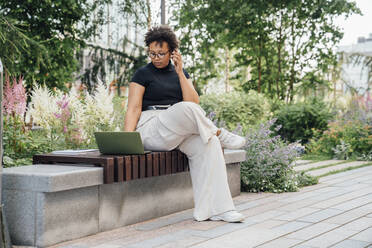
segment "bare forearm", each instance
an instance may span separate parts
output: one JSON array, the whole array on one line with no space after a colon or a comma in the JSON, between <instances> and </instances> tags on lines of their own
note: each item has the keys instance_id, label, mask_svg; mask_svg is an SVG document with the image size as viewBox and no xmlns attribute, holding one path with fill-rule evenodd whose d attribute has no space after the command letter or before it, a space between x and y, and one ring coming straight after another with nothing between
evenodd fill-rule
<instances>
[{"instance_id":1,"label":"bare forearm","mask_svg":"<svg viewBox=\"0 0 372 248\"><path fill-rule=\"evenodd\" d=\"M192 84L190 80L189 81L183 73L179 76L179 78L182 91L183 99L185 101L190 101L199 104L199 96Z\"/></svg>"},{"instance_id":2,"label":"bare forearm","mask_svg":"<svg viewBox=\"0 0 372 248\"><path fill-rule=\"evenodd\" d=\"M130 132L135 131L137 124L141 114L141 110L140 108L136 108L134 109L128 109L128 110L125 117L124 126L124 131L128 131Z\"/></svg>"}]
</instances>

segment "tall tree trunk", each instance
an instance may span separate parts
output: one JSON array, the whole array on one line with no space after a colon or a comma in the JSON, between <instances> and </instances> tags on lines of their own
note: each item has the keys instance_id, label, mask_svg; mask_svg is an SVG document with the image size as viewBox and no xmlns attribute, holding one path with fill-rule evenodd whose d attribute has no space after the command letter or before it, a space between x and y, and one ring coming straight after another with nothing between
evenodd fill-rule
<instances>
[{"instance_id":1,"label":"tall tree trunk","mask_svg":"<svg viewBox=\"0 0 372 248\"><path fill-rule=\"evenodd\" d=\"M166 11L165 0L161 0L161 24L164 25L166 24Z\"/></svg>"},{"instance_id":2,"label":"tall tree trunk","mask_svg":"<svg viewBox=\"0 0 372 248\"><path fill-rule=\"evenodd\" d=\"M292 54L291 68L290 83L287 97L287 101L289 98L289 102L292 102L293 98L293 94L295 77L295 61L296 57L295 52L295 36L294 27L295 23L294 18L294 10L293 10L291 22L291 30L292 42L291 46Z\"/></svg>"},{"instance_id":3,"label":"tall tree trunk","mask_svg":"<svg viewBox=\"0 0 372 248\"><path fill-rule=\"evenodd\" d=\"M146 0L146 4L148 13L147 18L147 22L148 30L152 29L151 28L152 17L151 12L151 8L150 1L148 0Z\"/></svg>"},{"instance_id":4,"label":"tall tree trunk","mask_svg":"<svg viewBox=\"0 0 372 248\"><path fill-rule=\"evenodd\" d=\"M225 91L226 93L229 92L229 77L230 77L229 73L230 69L229 70L230 66L230 51L228 47L225 47L225 56L226 60L225 67Z\"/></svg>"},{"instance_id":5,"label":"tall tree trunk","mask_svg":"<svg viewBox=\"0 0 372 248\"><path fill-rule=\"evenodd\" d=\"M260 36L259 43L259 51L258 64L257 68L258 66L258 77L257 92L260 93L261 91L261 86L262 70L262 40Z\"/></svg>"},{"instance_id":6,"label":"tall tree trunk","mask_svg":"<svg viewBox=\"0 0 372 248\"><path fill-rule=\"evenodd\" d=\"M277 42L277 47L278 65L277 75L276 84L277 98L278 100L280 95L279 88L279 83L281 83L281 65L282 61L281 58L282 40L282 27L283 23L282 18L282 12L280 12L280 21L279 32L279 36Z\"/></svg>"}]
</instances>

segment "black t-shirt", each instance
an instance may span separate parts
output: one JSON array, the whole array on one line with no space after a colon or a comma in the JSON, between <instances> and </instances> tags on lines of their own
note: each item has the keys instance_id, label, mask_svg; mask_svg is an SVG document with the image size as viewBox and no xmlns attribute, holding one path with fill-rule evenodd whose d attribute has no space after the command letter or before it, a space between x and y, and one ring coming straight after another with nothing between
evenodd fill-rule
<instances>
[{"instance_id":1,"label":"black t-shirt","mask_svg":"<svg viewBox=\"0 0 372 248\"><path fill-rule=\"evenodd\" d=\"M170 62L165 68L157 69L150 61L150 63L138 69L135 73L131 80L131 81L139 84L145 87L142 105L142 111L148 106L155 105L172 105L183 100L181 87L178 76L175 70L174 65ZM186 70L183 71L187 79L189 75Z\"/></svg>"}]
</instances>

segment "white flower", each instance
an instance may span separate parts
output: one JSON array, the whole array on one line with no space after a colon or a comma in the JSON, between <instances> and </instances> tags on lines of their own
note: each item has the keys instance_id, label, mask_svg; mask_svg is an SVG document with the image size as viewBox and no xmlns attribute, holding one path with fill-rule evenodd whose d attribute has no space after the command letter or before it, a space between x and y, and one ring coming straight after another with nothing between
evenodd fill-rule
<instances>
[{"instance_id":1,"label":"white flower","mask_svg":"<svg viewBox=\"0 0 372 248\"><path fill-rule=\"evenodd\" d=\"M61 92L57 92L57 96L53 96L49 90L45 87L35 85L33 90L31 94L31 99L30 106L28 112L32 117L33 122L37 124L46 129L50 129L57 126L59 122L55 115L58 111L57 99Z\"/></svg>"}]
</instances>

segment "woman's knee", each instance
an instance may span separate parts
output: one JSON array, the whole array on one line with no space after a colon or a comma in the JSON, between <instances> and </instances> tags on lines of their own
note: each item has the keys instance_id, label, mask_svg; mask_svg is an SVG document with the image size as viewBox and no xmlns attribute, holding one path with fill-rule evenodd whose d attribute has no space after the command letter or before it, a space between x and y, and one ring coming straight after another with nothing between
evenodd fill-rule
<instances>
[{"instance_id":1,"label":"woman's knee","mask_svg":"<svg viewBox=\"0 0 372 248\"><path fill-rule=\"evenodd\" d=\"M183 102L176 103L171 107L177 109L177 111L187 112L194 111L201 111L205 116L205 113L203 109L197 104L193 102L185 101L181 101Z\"/></svg>"}]
</instances>

